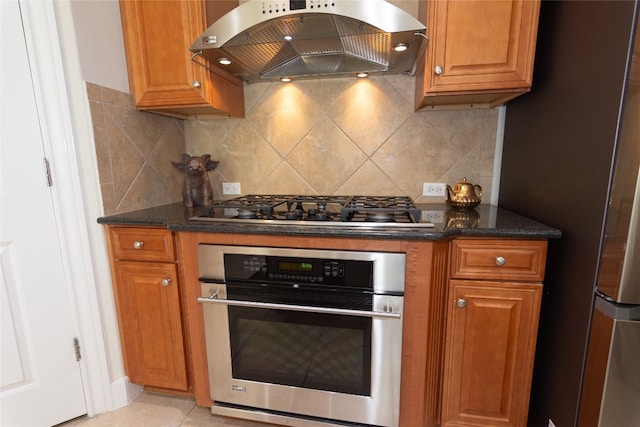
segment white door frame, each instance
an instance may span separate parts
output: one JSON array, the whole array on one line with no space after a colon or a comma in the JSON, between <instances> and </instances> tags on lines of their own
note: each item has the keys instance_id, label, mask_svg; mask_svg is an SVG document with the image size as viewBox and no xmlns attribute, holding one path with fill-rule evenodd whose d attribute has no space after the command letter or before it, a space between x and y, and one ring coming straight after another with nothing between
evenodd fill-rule
<instances>
[{"instance_id":1,"label":"white door frame","mask_svg":"<svg viewBox=\"0 0 640 427\"><path fill-rule=\"evenodd\" d=\"M59 19L64 19L66 10L57 10L53 0L35 1L20 0L22 11L29 57L34 74L34 90L40 113L45 152L52 167L52 193L61 246L65 274L70 284L69 291L76 331L80 341L82 354L81 365L88 415L95 415L122 406L131 400L126 378L111 359L121 362L120 344L117 339L117 332L105 330L105 324L114 324L115 315L104 233L95 219L103 213L93 136L89 130L88 139L86 130L92 128L86 92L83 105L78 105L77 96L73 96L65 80L65 72L77 72L79 68L69 67L69 51L63 56L57 25ZM72 84L76 93L81 82L77 81Z\"/></svg>"}]
</instances>

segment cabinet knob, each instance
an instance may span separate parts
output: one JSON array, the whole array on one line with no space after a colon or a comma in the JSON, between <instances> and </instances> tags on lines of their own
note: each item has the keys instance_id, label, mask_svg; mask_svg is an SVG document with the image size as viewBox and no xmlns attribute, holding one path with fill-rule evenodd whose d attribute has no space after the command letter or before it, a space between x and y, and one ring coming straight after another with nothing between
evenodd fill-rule
<instances>
[{"instance_id":1,"label":"cabinet knob","mask_svg":"<svg viewBox=\"0 0 640 427\"><path fill-rule=\"evenodd\" d=\"M458 298L456 301L456 305L460 308L465 308L467 304L466 300L462 298Z\"/></svg>"},{"instance_id":2,"label":"cabinet knob","mask_svg":"<svg viewBox=\"0 0 640 427\"><path fill-rule=\"evenodd\" d=\"M162 286L166 287L170 285L172 282L173 281L169 278L163 278L161 282Z\"/></svg>"},{"instance_id":3,"label":"cabinet knob","mask_svg":"<svg viewBox=\"0 0 640 427\"><path fill-rule=\"evenodd\" d=\"M136 241L133 243L133 247L136 249L142 249L144 245L144 242L142 241Z\"/></svg>"},{"instance_id":4,"label":"cabinet knob","mask_svg":"<svg viewBox=\"0 0 640 427\"><path fill-rule=\"evenodd\" d=\"M192 84L193 87L196 88L196 89L201 87L201 83L199 82L200 81L194 80Z\"/></svg>"},{"instance_id":5,"label":"cabinet knob","mask_svg":"<svg viewBox=\"0 0 640 427\"><path fill-rule=\"evenodd\" d=\"M506 263L506 259L504 257L498 256L495 261L496 265L499 266L504 266Z\"/></svg>"},{"instance_id":6,"label":"cabinet knob","mask_svg":"<svg viewBox=\"0 0 640 427\"><path fill-rule=\"evenodd\" d=\"M436 75L441 75L443 73L443 69L441 65L440 67L439 65L435 67L434 71Z\"/></svg>"}]
</instances>

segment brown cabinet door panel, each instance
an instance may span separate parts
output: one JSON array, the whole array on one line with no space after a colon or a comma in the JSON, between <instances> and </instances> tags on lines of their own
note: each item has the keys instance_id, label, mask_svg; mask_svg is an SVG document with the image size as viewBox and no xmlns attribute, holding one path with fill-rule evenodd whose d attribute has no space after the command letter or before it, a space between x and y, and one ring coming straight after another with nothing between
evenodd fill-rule
<instances>
[{"instance_id":1,"label":"brown cabinet door panel","mask_svg":"<svg viewBox=\"0 0 640 427\"><path fill-rule=\"evenodd\" d=\"M498 1L431 1L434 18L433 39L431 58L433 67L441 66L442 71L439 75L432 71L428 91L433 92L457 90L512 89L531 87L539 2L527 1L496 0Z\"/></svg>"},{"instance_id":2,"label":"brown cabinet door panel","mask_svg":"<svg viewBox=\"0 0 640 427\"><path fill-rule=\"evenodd\" d=\"M451 288L447 334L447 348L445 357L444 394L442 414L444 426L526 426L527 414L540 302L542 293L542 285L495 282L479 282L451 280Z\"/></svg>"},{"instance_id":3,"label":"brown cabinet door panel","mask_svg":"<svg viewBox=\"0 0 640 427\"><path fill-rule=\"evenodd\" d=\"M203 81L204 69L199 67L190 60L189 46L198 37L197 33L205 27L204 18L199 10L199 2L189 1L143 1L124 0L120 1L125 37L130 81L136 107L150 107L170 104L177 105L206 104L201 89L195 89L192 84L194 80Z\"/></svg>"},{"instance_id":4,"label":"brown cabinet door panel","mask_svg":"<svg viewBox=\"0 0 640 427\"><path fill-rule=\"evenodd\" d=\"M188 385L177 273L176 265L170 264L122 261L114 263L117 276L116 295L121 338L126 372L130 380L135 383L177 390L188 390Z\"/></svg>"}]
</instances>

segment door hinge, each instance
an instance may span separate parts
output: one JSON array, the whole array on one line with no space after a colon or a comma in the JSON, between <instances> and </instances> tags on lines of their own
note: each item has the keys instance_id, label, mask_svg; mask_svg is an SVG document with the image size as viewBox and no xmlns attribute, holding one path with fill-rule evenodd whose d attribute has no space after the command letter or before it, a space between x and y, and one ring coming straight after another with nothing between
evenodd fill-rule
<instances>
[{"instance_id":1,"label":"door hinge","mask_svg":"<svg viewBox=\"0 0 640 427\"><path fill-rule=\"evenodd\" d=\"M53 183L52 182L52 178L50 166L49 162L47 158L43 158L44 164L45 174L47 185L48 187L52 187Z\"/></svg>"},{"instance_id":2,"label":"door hinge","mask_svg":"<svg viewBox=\"0 0 640 427\"><path fill-rule=\"evenodd\" d=\"M81 359L81 353L80 348L79 341L77 337L74 337L73 339L73 343L76 360L78 363Z\"/></svg>"}]
</instances>

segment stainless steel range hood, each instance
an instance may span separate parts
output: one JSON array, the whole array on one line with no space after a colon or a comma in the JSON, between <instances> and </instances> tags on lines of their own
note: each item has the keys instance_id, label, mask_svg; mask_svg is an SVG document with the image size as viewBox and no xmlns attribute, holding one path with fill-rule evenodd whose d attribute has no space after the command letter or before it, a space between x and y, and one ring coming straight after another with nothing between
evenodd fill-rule
<instances>
[{"instance_id":1,"label":"stainless steel range hood","mask_svg":"<svg viewBox=\"0 0 640 427\"><path fill-rule=\"evenodd\" d=\"M352 75L362 72L370 74L414 73L416 61L426 48L425 26L403 10L383 0L248 0L222 17L208 28L190 47L195 57L199 55L246 82L278 80L282 78L311 78ZM407 50L399 52L395 50L395 46L404 46ZM225 65L219 65L224 58L231 63Z\"/></svg>"}]
</instances>

